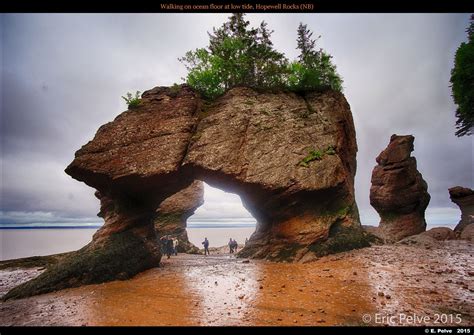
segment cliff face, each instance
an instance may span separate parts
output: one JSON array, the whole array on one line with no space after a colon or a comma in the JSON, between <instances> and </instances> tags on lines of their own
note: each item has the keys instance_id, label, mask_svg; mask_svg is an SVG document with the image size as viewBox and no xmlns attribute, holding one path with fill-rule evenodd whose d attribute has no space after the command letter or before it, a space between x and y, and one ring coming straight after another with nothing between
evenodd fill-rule
<instances>
[{"instance_id":1,"label":"cliff face","mask_svg":"<svg viewBox=\"0 0 474 335\"><path fill-rule=\"evenodd\" d=\"M398 241L408 236L417 234L426 230L426 225L424 214L430 200L430 196L427 191L427 184L418 170L415 157L411 157L411 153L414 149L414 137L410 135L404 136L392 135L389 145L380 154L376 159L378 165L374 167L372 174L372 185L370 191L370 202L382 218L378 230L386 241Z\"/></svg>"},{"instance_id":2,"label":"cliff face","mask_svg":"<svg viewBox=\"0 0 474 335\"><path fill-rule=\"evenodd\" d=\"M257 229L239 256L295 261L367 245L360 224L354 196L354 181L357 149L354 126L350 108L343 95L335 92L309 93L302 96L291 93L260 93L248 88L234 88L212 103L203 101L187 85L178 90L158 86L144 93L139 107L120 114L115 120L100 127L94 139L77 151L74 160L66 169L66 173L96 189L102 205L101 214L106 222L86 248L99 248L118 235L129 234L146 241L157 240L154 227L162 234L173 227L163 225L159 217L174 210L165 204L174 202L167 199L185 189L196 180L202 180L214 186L240 195L244 205L257 220ZM161 256L154 243L148 242L133 254L125 252L121 257L128 257L147 267L157 265ZM100 281L96 276L77 278L77 274L72 274L71 286ZM83 272L96 273L96 266L87 263L88 253L82 259L88 265ZM112 275L124 272L119 263L107 269ZM201 203L199 199L184 210L185 216ZM52 285L46 281L36 284L50 289ZM57 266L67 269L71 264L64 262ZM93 264L100 264L100 256L95 255ZM21 294L32 295L37 289ZM127 245L126 238L121 245Z\"/></svg>"}]
</instances>

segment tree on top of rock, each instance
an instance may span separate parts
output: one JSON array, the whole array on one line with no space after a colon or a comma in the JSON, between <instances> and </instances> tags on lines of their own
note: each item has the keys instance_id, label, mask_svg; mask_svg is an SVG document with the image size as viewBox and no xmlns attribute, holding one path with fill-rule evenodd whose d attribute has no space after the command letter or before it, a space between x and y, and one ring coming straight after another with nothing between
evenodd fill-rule
<instances>
[{"instance_id":1,"label":"tree on top of rock","mask_svg":"<svg viewBox=\"0 0 474 335\"><path fill-rule=\"evenodd\" d=\"M188 68L187 83L207 98L214 98L222 94L227 90L237 86L245 86L260 89L287 89L295 91L317 90L329 88L342 91L342 81L335 71L335 67L331 62L331 56L323 52L314 50L315 41L310 40L312 34L304 27L298 39L298 45L302 50L304 57L300 56L300 60L290 64L284 54L275 50L271 38L273 31L268 29L266 22L262 21L257 28L250 27L249 21L244 20L245 13L234 13L220 28L213 28L213 33L208 33L210 41L208 48L200 48L186 53L184 57L179 59Z\"/></svg>"},{"instance_id":2,"label":"tree on top of rock","mask_svg":"<svg viewBox=\"0 0 474 335\"><path fill-rule=\"evenodd\" d=\"M458 107L455 113L457 119L456 124L457 131L454 133L459 137L467 135L472 135L472 130L474 126L474 13L470 19L470 26L465 30L468 34L468 43L463 42L456 51L454 67L451 71L451 76L450 81L452 84L452 94L454 102Z\"/></svg>"},{"instance_id":3,"label":"tree on top of rock","mask_svg":"<svg viewBox=\"0 0 474 335\"><path fill-rule=\"evenodd\" d=\"M288 86L291 90L298 91L305 91L317 89L324 89L329 88L336 91L342 91L342 79L337 72L336 67L331 60L332 56L321 49L317 50L315 48L317 40L322 36L319 36L315 40L311 38L313 34L304 24L300 23L297 32L297 49L301 50L297 61L290 64L290 69L288 79Z\"/></svg>"}]
</instances>

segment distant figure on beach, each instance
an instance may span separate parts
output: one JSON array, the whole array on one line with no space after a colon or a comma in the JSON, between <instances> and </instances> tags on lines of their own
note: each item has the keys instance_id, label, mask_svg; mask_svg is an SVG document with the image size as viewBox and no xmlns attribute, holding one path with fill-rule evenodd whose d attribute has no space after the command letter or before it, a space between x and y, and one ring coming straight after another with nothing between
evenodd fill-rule
<instances>
[{"instance_id":1,"label":"distant figure on beach","mask_svg":"<svg viewBox=\"0 0 474 335\"><path fill-rule=\"evenodd\" d=\"M233 252L237 252L238 244L236 240L234 239L232 243L233 248Z\"/></svg>"},{"instance_id":2,"label":"distant figure on beach","mask_svg":"<svg viewBox=\"0 0 474 335\"><path fill-rule=\"evenodd\" d=\"M246 238L245 240L245 244L246 246L248 242L248 238Z\"/></svg>"},{"instance_id":3,"label":"distant figure on beach","mask_svg":"<svg viewBox=\"0 0 474 335\"><path fill-rule=\"evenodd\" d=\"M178 246L179 243L177 238L173 238L173 247L174 255L177 256L178 252L177 250Z\"/></svg>"},{"instance_id":4,"label":"distant figure on beach","mask_svg":"<svg viewBox=\"0 0 474 335\"><path fill-rule=\"evenodd\" d=\"M166 254L167 242L167 236L165 235L160 238L160 249L162 254Z\"/></svg>"},{"instance_id":5,"label":"distant figure on beach","mask_svg":"<svg viewBox=\"0 0 474 335\"><path fill-rule=\"evenodd\" d=\"M202 243L204 247L205 255L210 255L209 248L208 250L209 246L209 242L206 236L204 240Z\"/></svg>"},{"instance_id":6,"label":"distant figure on beach","mask_svg":"<svg viewBox=\"0 0 474 335\"><path fill-rule=\"evenodd\" d=\"M166 251L168 260L173 253L173 240L169 237L171 236L167 236L166 245Z\"/></svg>"},{"instance_id":7,"label":"distant figure on beach","mask_svg":"<svg viewBox=\"0 0 474 335\"><path fill-rule=\"evenodd\" d=\"M229 249L229 253L233 253L234 251L234 244L232 239L231 237L228 243Z\"/></svg>"}]
</instances>

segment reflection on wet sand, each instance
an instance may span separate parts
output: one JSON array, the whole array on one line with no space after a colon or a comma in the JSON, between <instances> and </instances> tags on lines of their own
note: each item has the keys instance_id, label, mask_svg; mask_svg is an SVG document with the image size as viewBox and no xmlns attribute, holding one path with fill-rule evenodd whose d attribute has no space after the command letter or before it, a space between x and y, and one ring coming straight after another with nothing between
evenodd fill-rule
<instances>
[{"instance_id":1,"label":"reflection on wet sand","mask_svg":"<svg viewBox=\"0 0 474 335\"><path fill-rule=\"evenodd\" d=\"M361 314L375 310L367 298L369 289L367 282L367 272L363 270L356 260L350 259L343 260L337 257L331 257L314 263L306 264L263 263L259 280L261 288L256 298L255 310L252 314L251 323L262 325L357 325L361 323Z\"/></svg>"},{"instance_id":2,"label":"reflection on wet sand","mask_svg":"<svg viewBox=\"0 0 474 335\"><path fill-rule=\"evenodd\" d=\"M189 318L190 312L189 300L193 299L184 289L182 273L178 272L160 271L163 269L152 269L135 277L130 281L117 281L100 286L93 289L93 294L84 304L84 309L87 313L88 324L113 326L122 325L144 326L157 325L191 325Z\"/></svg>"},{"instance_id":3,"label":"reflection on wet sand","mask_svg":"<svg viewBox=\"0 0 474 335\"><path fill-rule=\"evenodd\" d=\"M198 297L198 300L194 304L193 316L199 325L217 325L221 326L249 324L252 306L254 302L258 288L258 284L257 279L261 270L261 263L244 263L232 256L226 255L221 256L210 256L203 258L195 259L193 263L184 273L187 292Z\"/></svg>"}]
</instances>

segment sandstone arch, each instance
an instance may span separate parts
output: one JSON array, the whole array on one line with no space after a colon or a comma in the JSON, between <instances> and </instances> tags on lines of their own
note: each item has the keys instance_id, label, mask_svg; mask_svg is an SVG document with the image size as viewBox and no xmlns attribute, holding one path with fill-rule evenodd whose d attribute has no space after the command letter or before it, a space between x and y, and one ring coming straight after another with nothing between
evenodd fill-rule
<instances>
[{"instance_id":1,"label":"sandstone arch","mask_svg":"<svg viewBox=\"0 0 474 335\"><path fill-rule=\"evenodd\" d=\"M78 285L128 277L153 266L158 266L161 256L156 243L156 236L153 224L157 209L164 200L189 186L195 180L202 180L215 187L238 194L246 208L257 219L257 230L250 238L248 246L240 252L240 256L289 261L306 260L328 253L367 245L360 223L354 196L354 181L357 149L354 126L350 108L342 94L330 91L321 93L311 92L303 94L258 92L248 88L234 88L212 103L203 100L184 84L178 91L165 87L156 87L144 93L139 108L121 113L114 121L101 126L93 139L76 152L74 161L67 167L66 173L94 188L101 203L100 215L106 223L94 236L93 241L74 255L53 267L35 279L9 292L6 298L25 296Z\"/></svg>"}]
</instances>

